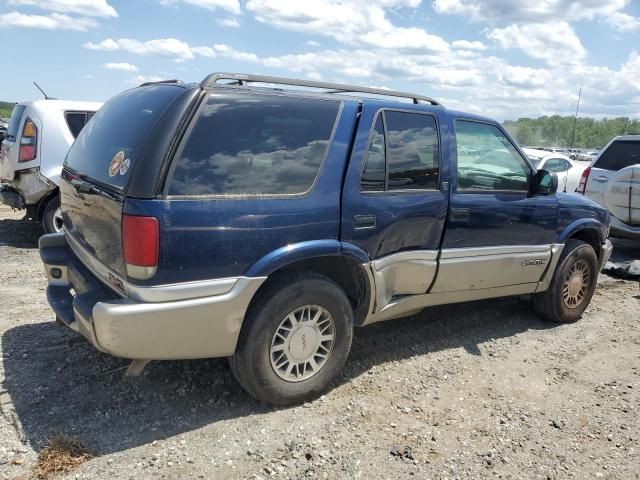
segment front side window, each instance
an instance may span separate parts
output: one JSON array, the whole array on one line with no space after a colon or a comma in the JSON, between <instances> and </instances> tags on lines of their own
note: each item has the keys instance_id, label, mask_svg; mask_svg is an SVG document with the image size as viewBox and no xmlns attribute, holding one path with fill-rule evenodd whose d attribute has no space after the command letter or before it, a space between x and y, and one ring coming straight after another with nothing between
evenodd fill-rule
<instances>
[{"instance_id":1,"label":"front side window","mask_svg":"<svg viewBox=\"0 0 640 480\"><path fill-rule=\"evenodd\" d=\"M379 114L369 141L361 183L362 192L373 191L433 190L438 188L439 165L439 148L436 121L432 115L388 110Z\"/></svg>"},{"instance_id":2,"label":"front side window","mask_svg":"<svg viewBox=\"0 0 640 480\"><path fill-rule=\"evenodd\" d=\"M528 179L531 172L528 165L509 140L500 129L493 125L470 121L456 120L458 191L528 191Z\"/></svg>"},{"instance_id":3,"label":"front side window","mask_svg":"<svg viewBox=\"0 0 640 480\"><path fill-rule=\"evenodd\" d=\"M174 164L174 169L168 188L169 195L251 195L300 194L309 190L314 182L327 151L340 106L338 101L291 97L275 95L256 95L244 93L223 93L210 95Z\"/></svg>"}]
</instances>

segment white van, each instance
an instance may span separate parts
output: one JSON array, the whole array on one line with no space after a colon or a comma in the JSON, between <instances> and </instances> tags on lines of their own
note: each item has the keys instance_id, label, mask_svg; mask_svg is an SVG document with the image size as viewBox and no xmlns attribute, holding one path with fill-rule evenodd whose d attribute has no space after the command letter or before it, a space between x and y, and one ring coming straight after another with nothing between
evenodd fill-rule
<instances>
[{"instance_id":1,"label":"white van","mask_svg":"<svg viewBox=\"0 0 640 480\"><path fill-rule=\"evenodd\" d=\"M42 222L45 232L50 233L62 231L62 219L59 206L58 184L63 162L71 145L80 131L97 110L101 107L102 103L44 99L18 103L14 107L0 153L0 202L18 209L26 209L29 217Z\"/></svg>"}]
</instances>

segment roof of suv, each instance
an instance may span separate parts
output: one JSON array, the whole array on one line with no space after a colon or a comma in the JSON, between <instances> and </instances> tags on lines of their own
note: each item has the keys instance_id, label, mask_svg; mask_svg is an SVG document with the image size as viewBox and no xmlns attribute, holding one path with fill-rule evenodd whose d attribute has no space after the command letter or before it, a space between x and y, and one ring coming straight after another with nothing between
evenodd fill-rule
<instances>
[{"instance_id":1,"label":"roof of suv","mask_svg":"<svg viewBox=\"0 0 640 480\"><path fill-rule=\"evenodd\" d=\"M639 141L640 143L640 134L630 134L628 135L623 135L617 136L612 139L612 143L614 141Z\"/></svg>"}]
</instances>

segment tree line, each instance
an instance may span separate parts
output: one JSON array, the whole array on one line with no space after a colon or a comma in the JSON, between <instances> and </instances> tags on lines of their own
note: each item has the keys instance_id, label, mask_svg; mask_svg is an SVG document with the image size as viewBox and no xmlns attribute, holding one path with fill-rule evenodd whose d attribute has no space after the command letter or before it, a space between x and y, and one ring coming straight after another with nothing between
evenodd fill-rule
<instances>
[{"instance_id":1,"label":"tree line","mask_svg":"<svg viewBox=\"0 0 640 480\"><path fill-rule=\"evenodd\" d=\"M530 118L521 118L515 121L505 121L503 125L511 135L515 137L520 145L548 147L570 147L572 138L574 123L574 117L570 116L545 116L534 119ZM632 119L625 117L596 119L590 118L578 118L575 124L575 137L573 143L573 148L600 148L604 146L615 136L625 134L640 134L640 119Z\"/></svg>"}]
</instances>

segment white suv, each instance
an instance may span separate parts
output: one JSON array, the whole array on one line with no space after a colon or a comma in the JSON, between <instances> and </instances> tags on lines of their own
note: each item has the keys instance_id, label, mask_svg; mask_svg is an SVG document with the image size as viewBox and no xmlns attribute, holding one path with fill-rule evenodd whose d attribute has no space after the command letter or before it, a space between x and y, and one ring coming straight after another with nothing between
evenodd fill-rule
<instances>
[{"instance_id":1,"label":"white suv","mask_svg":"<svg viewBox=\"0 0 640 480\"><path fill-rule=\"evenodd\" d=\"M626 135L613 138L592 163L583 173L577 192L582 193L608 208L611 214L611 236L640 240L640 135Z\"/></svg>"},{"instance_id":2,"label":"white suv","mask_svg":"<svg viewBox=\"0 0 640 480\"><path fill-rule=\"evenodd\" d=\"M42 223L46 233L61 231L62 219L59 206L58 184L63 162L75 138L86 123L101 106L101 103L44 99L19 103L14 107L0 154L0 202L18 209L27 209L28 216Z\"/></svg>"}]
</instances>

